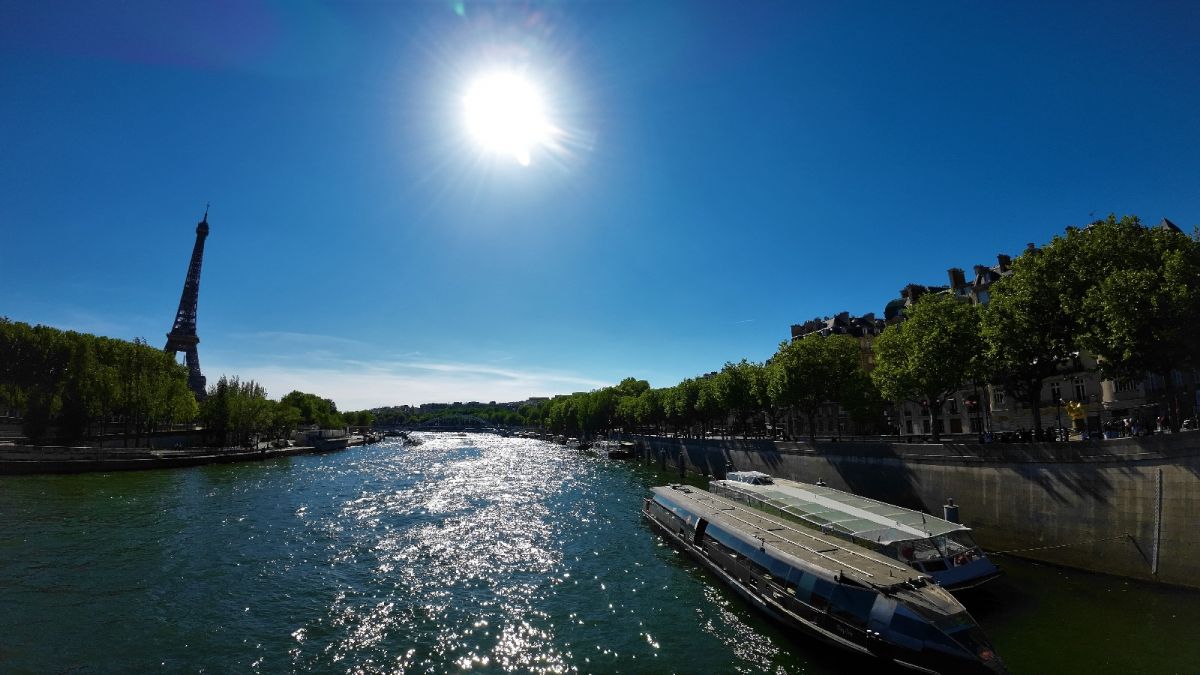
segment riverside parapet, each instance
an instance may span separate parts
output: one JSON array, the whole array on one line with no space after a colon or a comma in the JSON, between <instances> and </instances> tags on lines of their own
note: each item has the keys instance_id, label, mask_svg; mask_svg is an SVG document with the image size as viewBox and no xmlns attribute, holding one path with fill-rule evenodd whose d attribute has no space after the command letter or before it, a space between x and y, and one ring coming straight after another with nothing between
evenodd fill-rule
<instances>
[{"instance_id":1,"label":"riverside parapet","mask_svg":"<svg viewBox=\"0 0 1200 675\"><path fill-rule=\"evenodd\" d=\"M169 449L137 448L132 449L56 446L0 445L0 475L53 474L141 470L184 467L214 464L267 460L275 458L329 452L333 450L310 446L299 446L253 450L228 448L191 448Z\"/></svg>"},{"instance_id":2,"label":"riverside parapet","mask_svg":"<svg viewBox=\"0 0 1200 675\"><path fill-rule=\"evenodd\" d=\"M977 540L990 551L1008 551L1026 558L1105 573L1200 588L1200 543L1194 532L1194 514L1200 513L1200 432L1091 442L1038 444L916 444L877 442L784 442L636 436L648 460L667 468L720 477L730 470L758 470L785 478L813 482L820 479L833 487L940 516L948 497L959 506L960 520L974 530Z\"/></svg>"}]
</instances>

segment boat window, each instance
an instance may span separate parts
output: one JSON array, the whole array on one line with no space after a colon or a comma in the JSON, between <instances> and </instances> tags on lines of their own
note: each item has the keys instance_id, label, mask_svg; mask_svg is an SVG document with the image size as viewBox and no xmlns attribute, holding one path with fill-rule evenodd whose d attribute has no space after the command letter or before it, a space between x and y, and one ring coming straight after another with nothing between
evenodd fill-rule
<instances>
[{"instance_id":1,"label":"boat window","mask_svg":"<svg viewBox=\"0 0 1200 675\"><path fill-rule=\"evenodd\" d=\"M811 596L816 580L815 576L808 573L803 573L798 579L796 585L796 597L800 600L811 604Z\"/></svg>"},{"instance_id":2,"label":"boat window","mask_svg":"<svg viewBox=\"0 0 1200 675\"><path fill-rule=\"evenodd\" d=\"M924 641L932 631L928 623L920 619L904 615L897 611L893 616L890 624L892 629L901 634L906 636Z\"/></svg>"},{"instance_id":3,"label":"boat window","mask_svg":"<svg viewBox=\"0 0 1200 675\"><path fill-rule=\"evenodd\" d=\"M976 625L972 624L971 626L960 630L950 635L952 639L964 648L973 654L977 655L986 660L991 660L983 654L994 655L994 650L983 631Z\"/></svg>"},{"instance_id":4,"label":"boat window","mask_svg":"<svg viewBox=\"0 0 1200 675\"><path fill-rule=\"evenodd\" d=\"M968 531L956 531L950 533L946 536L947 540L947 548L950 555L956 555L976 550L978 547Z\"/></svg>"},{"instance_id":5,"label":"boat window","mask_svg":"<svg viewBox=\"0 0 1200 675\"><path fill-rule=\"evenodd\" d=\"M940 539L944 546L945 537L935 537L935 538L916 540L905 542L905 545L911 546L913 551L912 558L918 561L925 561L933 559L945 558L945 550L937 545Z\"/></svg>"},{"instance_id":6,"label":"boat window","mask_svg":"<svg viewBox=\"0 0 1200 675\"><path fill-rule=\"evenodd\" d=\"M929 560L924 563L924 568L926 572L936 572L945 571L947 567L946 561L942 559L937 559L933 560Z\"/></svg>"},{"instance_id":7,"label":"boat window","mask_svg":"<svg viewBox=\"0 0 1200 675\"><path fill-rule=\"evenodd\" d=\"M839 584L833 588L830 604L830 612L857 625L865 627L877 594L869 590L850 587L843 584Z\"/></svg>"},{"instance_id":8,"label":"boat window","mask_svg":"<svg viewBox=\"0 0 1200 675\"><path fill-rule=\"evenodd\" d=\"M834 589L834 584L819 578L813 577L814 581L808 601L810 605L823 610L828 608L829 604L829 599Z\"/></svg>"},{"instance_id":9,"label":"boat window","mask_svg":"<svg viewBox=\"0 0 1200 675\"><path fill-rule=\"evenodd\" d=\"M974 621L969 614L964 611L941 617L934 622L938 629L949 634L953 634L976 625Z\"/></svg>"}]
</instances>

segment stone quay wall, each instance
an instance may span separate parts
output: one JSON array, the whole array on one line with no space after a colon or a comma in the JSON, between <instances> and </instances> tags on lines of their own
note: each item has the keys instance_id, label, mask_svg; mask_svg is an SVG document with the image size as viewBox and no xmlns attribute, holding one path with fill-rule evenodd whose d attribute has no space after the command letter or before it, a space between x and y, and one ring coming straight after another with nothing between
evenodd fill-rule
<instances>
[{"instance_id":1,"label":"stone quay wall","mask_svg":"<svg viewBox=\"0 0 1200 675\"><path fill-rule=\"evenodd\" d=\"M879 442L826 442L810 443L631 436L639 442L641 460L669 470L721 477L729 470L759 470L774 476L808 482L825 481L829 486L940 516L947 497L960 507L960 521L973 529L977 540L985 549L1066 566L1127 577L1200 588L1200 532L1194 522L1200 511L1200 432L1101 441L1048 444L918 444ZM1003 554L994 559L1003 566Z\"/></svg>"}]
</instances>

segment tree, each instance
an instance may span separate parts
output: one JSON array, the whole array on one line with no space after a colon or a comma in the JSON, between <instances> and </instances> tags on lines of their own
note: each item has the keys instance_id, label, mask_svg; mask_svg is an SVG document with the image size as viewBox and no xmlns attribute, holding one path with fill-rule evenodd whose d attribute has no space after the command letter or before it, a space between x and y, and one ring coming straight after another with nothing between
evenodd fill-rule
<instances>
[{"instance_id":1,"label":"tree","mask_svg":"<svg viewBox=\"0 0 1200 675\"><path fill-rule=\"evenodd\" d=\"M222 376L218 382L210 387L206 399L201 407L201 417L209 433L217 444L224 447L233 445L248 446L254 442L257 436L274 428L281 420L276 413L279 407L293 407L267 400L265 388L251 380L243 382L237 377Z\"/></svg>"},{"instance_id":2,"label":"tree","mask_svg":"<svg viewBox=\"0 0 1200 675\"><path fill-rule=\"evenodd\" d=\"M271 417L270 430L273 436L277 438L281 438L287 436L299 426L302 422L302 417L300 411L295 407L279 401L273 408Z\"/></svg>"},{"instance_id":3,"label":"tree","mask_svg":"<svg viewBox=\"0 0 1200 675\"><path fill-rule=\"evenodd\" d=\"M617 395L621 397L636 397L650 388L649 383L645 380L639 380L632 377L628 377L624 379L615 387Z\"/></svg>"},{"instance_id":4,"label":"tree","mask_svg":"<svg viewBox=\"0 0 1200 675\"><path fill-rule=\"evenodd\" d=\"M720 373L721 383L725 404L741 427L741 433L747 436L747 421L757 411L765 409L755 391L756 380L763 365L742 360L737 363L727 362Z\"/></svg>"},{"instance_id":5,"label":"tree","mask_svg":"<svg viewBox=\"0 0 1200 675\"><path fill-rule=\"evenodd\" d=\"M337 429L346 426L333 401L329 399L324 399L314 394L297 391L292 391L281 399L280 402L294 407L300 411L302 424L317 424L320 428Z\"/></svg>"},{"instance_id":6,"label":"tree","mask_svg":"<svg viewBox=\"0 0 1200 675\"><path fill-rule=\"evenodd\" d=\"M714 422L728 417L729 411L726 396L726 384L723 376L719 373L714 376L707 376L696 381L697 389L695 407L696 413L702 421L702 435Z\"/></svg>"},{"instance_id":7,"label":"tree","mask_svg":"<svg viewBox=\"0 0 1200 675\"><path fill-rule=\"evenodd\" d=\"M853 338L843 335L822 336L814 334L798 340L782 342L768 366L768 385L772 398L782 405L796 408L806 417L809 442L815 441L815 418L820 407L827 403L841 400L857 382L856 375L860 370L858 342Z\"/></svg>"},{"instance_id":8,"label":"tree","mask_svg":"<svg viewBox=\"0 0 1200 675\"><path fill-rule=\"evenodd\" d=\"M1102 374L1111 378L1136 378L1149 372L1163 377L1168 407L1173 407L1172 424L1178 426L1180 418L1172 369L1190 371L1200 363L1200 282L1200 241L1167 227L1144 228L1134 215L1120 218L1110 215L1106 220L1093 223L1088 229L1069 231L1066 240L1076 252L1071 271L1080 281L1079 292L1071 298L1079 329L1079 344L1098 358Z\"/></svg>"},{"instance_id":9,"label":"tree","mask_svg":"<svg viewBox=\"0 0 1200 675\"><path fill-rule=\"evenodd\" d=\"M640 394L637 399L637 423L642 426L652 426L657 429L667 417L664 408L664 389L648 389Z\"/></svg>"},{"instance_id":10,"label":"tree","mask_svg":"<svg viewBox=\"0 0 1200 675\"><path fill-rule=\"evenodd\" d=\"M981 316L981 333L984 349L984 366L990 380L1000 384L1011 395L1025 403L1032 411L1034 429L1041 429L1041 393L1044 381L1059 372L1059 364L1069 359L1078 348L1076 344L1077 319L1064 308L1064 299L1073 293L1074 280L1063 274L1073 253L1064 240L1058 238L1041 250L1030 250L1013 260L1013 273L997 282L990 288L990 299Z\"/></svg>"},{"instance_id":11,"label":"tree","mask_svg":"<svg viewBox=\"0 0 1200 675\"><path fill-rule=\"evenodd\" d=\"M883 396L891 401L910 400L918 402L927 407L934 440L938 440L941 408L946 398L975 376L980 367L983 348L978 308L950 295L930 294L923 297L908 312L904 322L888 327L874 342L876 366L870 375Z\"/></svg>"},{"instance_id":12,"label":"tree","mask_svg":"<svg viewBox=\"0 0 1200 675\"><path fill-rule=\"evenodd\" d=\"M697 416L697 404L699 399L700 387L698 380L694 378L688 378L671 388L663 406L668 411L668 416L674 420L676 428L684 428L689 437L695 420Z\"/></svg>"},{"instance_id":13,"label":"tree","mask_svg":"<svg viewBox=\"0 0 1200 675\"><path fill-rule=\"evenodd\" d=\"M770 384L771 360L764 364L756 364L748 371L751 378L751 398L756 409L763 411L773 435L776 427L777 413L779 405L771 394Z\"/></svg>"}]
</instances>

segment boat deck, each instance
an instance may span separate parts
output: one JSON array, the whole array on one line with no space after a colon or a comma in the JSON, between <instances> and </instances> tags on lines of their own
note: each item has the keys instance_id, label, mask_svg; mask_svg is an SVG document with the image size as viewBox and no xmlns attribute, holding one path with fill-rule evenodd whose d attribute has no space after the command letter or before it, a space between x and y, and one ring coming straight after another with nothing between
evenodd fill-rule
<instances>
[{"instance_id":1,"label":"boat deck","mask_svg":"<svg viewBox=\"0 0 1200 675\"><path fill-rule=\"evenodd\" d=\"M802 526L723 497L688 486L674 485L653 490L693 512L698 516L731 532L738 532L760 541L764 545L820 568L855 579L866 585L886 587L925 577L915 570L890 558L842 540L826 536Z\"/></svg>"},{"instance_id":2,"label":"boat deck","mask_svg":"<svg viewBox=\"0 0 1200 675\"><path fill-rule=\"evenodd\" d=\"M916 511L870 499L832 488L780 479L776 479L772 485L756 485L735 481L714 481L726 490L743 493L761 501L766 505L828 531L833 531L886 545L896 542L928 538L970 529L962 525Z\"/></svg>"}]
</instances>

